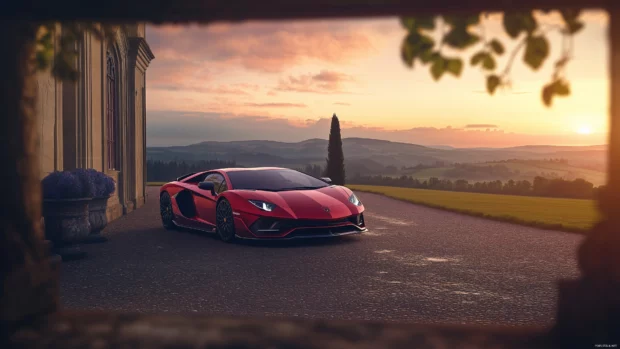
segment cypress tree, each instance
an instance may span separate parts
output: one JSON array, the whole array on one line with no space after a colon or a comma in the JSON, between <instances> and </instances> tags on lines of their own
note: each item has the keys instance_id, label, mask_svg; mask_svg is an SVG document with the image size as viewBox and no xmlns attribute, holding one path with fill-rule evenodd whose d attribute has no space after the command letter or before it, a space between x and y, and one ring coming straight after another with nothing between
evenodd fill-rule
<instances>
[{"instance_id":1,"label":"cypress tree","mask_svg":"<svg viewBox=\"0 0 620 349\"><path fill-rule=\"evenodd\" d=\"M344 156L342 146L341 132L338 118L335 113L332 118L329 138L327 163L325 175L331 179L333 184L340 185L345 185L345 179Z\"/></svg>"}]
</instances>

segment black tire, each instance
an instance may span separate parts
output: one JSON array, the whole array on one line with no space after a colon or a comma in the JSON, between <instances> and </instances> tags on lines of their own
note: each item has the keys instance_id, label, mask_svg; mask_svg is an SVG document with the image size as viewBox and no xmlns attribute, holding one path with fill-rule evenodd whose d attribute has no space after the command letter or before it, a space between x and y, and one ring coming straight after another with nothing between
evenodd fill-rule
<instances>
[{"instance_id":1,"label":"black tire","mask_svg":"<svg viewBox=\"0 0 620 349\"><path fill-rule=\"evenodd\" d=\"M160 197L160 213L162 221L162 224L165 229L172 230L176 227L173 221L174 217L170 195L165 191Z\"/></svg>"},{"instance_id":2,"label":"black tire","mask_svg":"<svg viewBox=\"0 0 620 349\"><path fill-rule=\"evenodd\" d=\"M230 204L227 199L223 199L218 202L216 210L216 224L217 232L222 241L228 242L232 242L236 239L235 234L234 220L232 208Z\"/></svg>"}]
</instances>

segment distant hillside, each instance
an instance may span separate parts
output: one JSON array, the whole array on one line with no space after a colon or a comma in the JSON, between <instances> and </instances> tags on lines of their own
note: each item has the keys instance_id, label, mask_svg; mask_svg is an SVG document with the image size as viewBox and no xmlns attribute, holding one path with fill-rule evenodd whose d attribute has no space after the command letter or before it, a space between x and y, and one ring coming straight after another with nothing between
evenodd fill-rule
<instances>
[{"instance_id":1,"label":"distant hillside","mask_svg":"<svg viewBox=\"0 0 620 349\"><path fill-rule=\"evenodd\" d=\"M412 144L361 138L344 138L343 143L347 173L351 175L358 173L366 175L373 174L387 174L392 171L396 175L402 174L401 168L419 165L435 165L439 163L438 168L443 163L447 166L456 163L481 163L513 159L522 160L566 159L572 168L587 168L599 173L605 166L606 146L569 147L543 146L532 146L492 149L451 149L447 147L435 148ZM186 146L164 147L147 147L147 159L167 161L177 160L189 162L215 160L234 161L241 166L281 166L298 168L310 164L324 165L327 147L327 139L311 139L300 142L292 143L259 140L247 141L213 142L209 141ZM568 172L556 168L555 172ZM534 172L528 168L525 172Z\"/></svg>"}]
</instances>

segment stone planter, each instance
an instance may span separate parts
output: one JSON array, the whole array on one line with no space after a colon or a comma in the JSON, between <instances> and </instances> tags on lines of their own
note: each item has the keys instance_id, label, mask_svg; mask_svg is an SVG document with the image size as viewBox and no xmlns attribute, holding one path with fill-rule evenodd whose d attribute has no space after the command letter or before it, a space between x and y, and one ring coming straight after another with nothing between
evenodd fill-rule
<instances>
[{"instance_id":1,"label":"stone planter","mask_svg":"<svg viewBox=\"0 0 620 349\"><path fill-rule=\"evenodd\" d=\"M81 198L81 199L47 200L43 200L43 216L45 220L45 236L56 246L62 246L77 243L86 238L90 234L89 211L89 204L92 198Z\"/></svg>"},{"instance_id":2,"label":"stone planter","mask_svg":"<svg viewBox=\"0 0 620 349\"><path fill-rule=\"evenodd\" d=\"M107 209L107 203L110 196L104 197L94 198L90 201L89 206L89 214L90 230L91 234L98 234L104 229L108 222L106 213Z\"/></svg>"}]
</instances>

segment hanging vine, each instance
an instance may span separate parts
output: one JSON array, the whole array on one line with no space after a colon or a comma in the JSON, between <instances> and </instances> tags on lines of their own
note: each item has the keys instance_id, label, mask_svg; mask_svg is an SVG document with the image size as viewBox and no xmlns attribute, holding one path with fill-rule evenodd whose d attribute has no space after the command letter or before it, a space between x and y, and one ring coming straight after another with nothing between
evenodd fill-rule
<instances>
[{"instance_id":1,"label":"hanging vine","mask_svg":"<svg viewBox=\"0 0 620 349\"><path fill-rule=\"evenodd\" d=\"M36 69L42 71L50 69L53 76L62 80L70 80L75 81L79 76L79 72L74 63L79 54L77 43L88 33L92 34L99 40L105 40L109 43L113 42L116 33L122 26L89 22L63 22L61 25L55 22L49 22L40 24L36 36L36 40L35 65Z\"/></svg>"},{"instance_id":2,"label":"hanging vine","mask_svg":"<svg viewBox=\"0 0 620 349\"><path fill-rule=\"evenodd\" d=\"M459 56L450 57L441 52L444 45L456 50L472 49L477 46L481 47L469 59L470 66L479 68L486 77L486 89L491 96L499 89L512 87L511 70L517 57L521 54L524 64L537 72L549 57L551 49L547 35L552 31L558 31L562 36L562 45L559 59L555 62L553 72L549 82L543 86L540 96L545 106L551 106L554 97L571 95L570 85L566 75L566 67L572 58L573 38L585 25L579 20L580 10L559 10L563 22L559 25L544 25L538 22L533 11L508 13L503 15L502 24L506 34L517 43L509 54L506 64L502 69L498 69L497 58L507 53L504 44L497 38L490 38L486 29L489 13L478 13L466 16L408 17L401 18L401 24L408 32L401 45L401 55L405 64L411 68L418 62L424 66L430 65L431 76L437 81L447 73L459 78L464 68L463 59ZM437 43L431 36L438 32L440 38ZM551 13L547 9L544 13Z\"/></svg>"}]
</instances>

